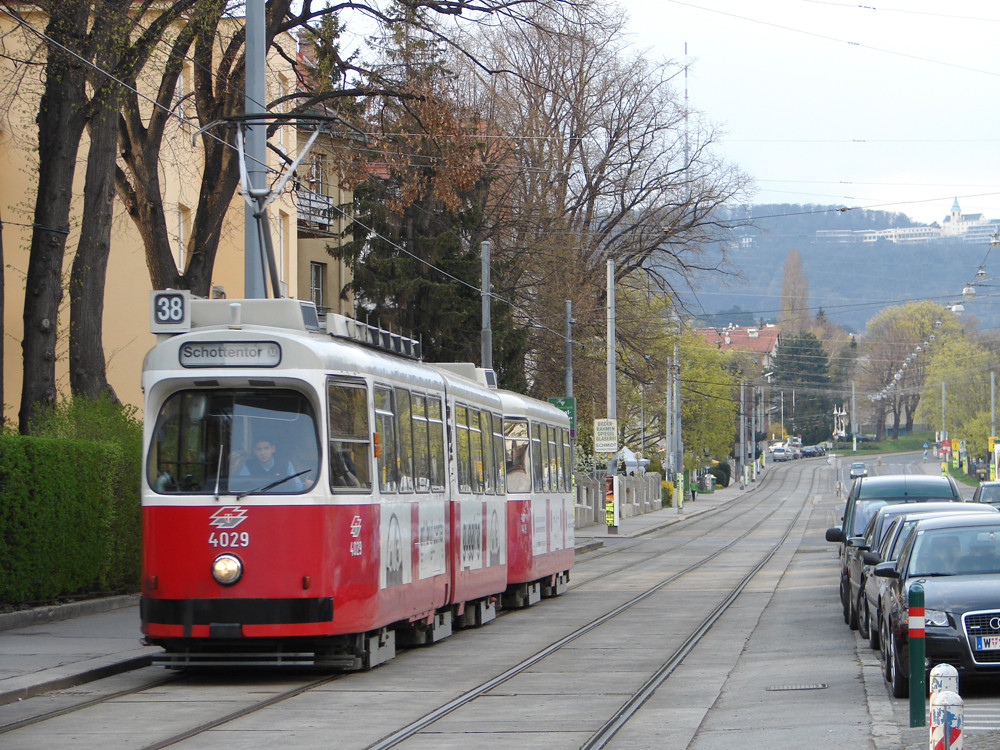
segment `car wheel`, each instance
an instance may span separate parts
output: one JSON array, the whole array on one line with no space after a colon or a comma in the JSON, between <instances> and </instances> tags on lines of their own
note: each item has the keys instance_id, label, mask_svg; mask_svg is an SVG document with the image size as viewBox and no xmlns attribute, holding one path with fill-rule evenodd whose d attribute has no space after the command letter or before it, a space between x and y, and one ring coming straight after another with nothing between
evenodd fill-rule
<instances>
[{"instance_id":1,"label":"car wheel","mask_svg":"<svg viewBox=\"0 0 1000 750\"><path fill-rule=\"evenodd\" d=\"M890 634L888 640L888 653L886 654L887 668L891 690L893 697L902 699L908 697L908 691L909 687L907 678L902 675L895 641L894 637Z\"/></svg>"},{"instance_id":2,"label":"car wheel","mask_svg":"<svg viewBox=\"0 0 1000 750\"><path fill-rule=\"evenodd\" d=\"M863 590L859 594L856 609L858 613L858 627L859 635L865 639L870 639L870 619L868 613Z\"/></svg>"},{"instance_id":3,"label":"car wheel","mask_svg":"<svg viewBox=\"0 0 1000 750\"><path fill-rule=\"evenodd\" d=\"M880 653L880 657L883 661L883 672L884 678L888 681L890 677L888 661L889 644L891 637L888 631L888 626L886 621L880 619L880 638L882 647Z\"/></svg>"},{"instance_id":4,"label":"car wheel","mask_svg":"<svg viewBox=\"0 0 1000 750\"><path fill-rule=\"evenodd\" d=\"M845 592L845 580L841 578L840 591L840 598L842 605L843 615L845 623L849 623L849 613L848 596Z\"/></svg>"},{"instance_id":5,"label":"car wheel","mask_svg":"<svg viewBox=\"0 0 1000 750\"><path fill-rule=\"evenodd\" d=\"M850 600L849 611L847 624L851 630L857 630L859 626L858 615L858 610L853 600Z\"/></svg>"},{"instance_id":6,"label":"car wheel","mask_svg":"<svg viewBox=\"0 0 1000 750\"><path fill-rule=\"evenodd\" d=\"M881 624L876 617L876 622L872 622L870 609L868 610L866 601L866 610L868 618L868 643L871 649L875 650L879 650L880 646L880 630Z\"/></svg>"}]
</instances>

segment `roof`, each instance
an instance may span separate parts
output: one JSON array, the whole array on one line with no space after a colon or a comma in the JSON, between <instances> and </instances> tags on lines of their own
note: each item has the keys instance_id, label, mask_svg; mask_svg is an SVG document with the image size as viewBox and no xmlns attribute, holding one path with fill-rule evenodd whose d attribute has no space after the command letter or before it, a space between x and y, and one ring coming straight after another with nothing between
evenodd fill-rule
<instances>
[{"instance_id":1,"label":"roof","mask_svg":"<svg viewBox=\"0 0 1000 750\"><path fill-rule=\"evenodd\" d=\"M762 327L754 326L731 326L723 329L709 328L695 329L704 339L706 343L719 349L725 351L735 350L773 354L777 348L779 337L779 328L771 323Z\"/></svg>"},{"instance_id":2,"label":"roof","mask_svg":"<svg viewBox=\"0 0 1000 750\"><path fill-rule=\"evenodd\" d=\"M862 482L859 494L859 499L889 499L928 498L942 499L946 497L955 497L955 491L948 477L933 475L881 475L861 478L857 480Z\"/></svg>"}]
</instances>

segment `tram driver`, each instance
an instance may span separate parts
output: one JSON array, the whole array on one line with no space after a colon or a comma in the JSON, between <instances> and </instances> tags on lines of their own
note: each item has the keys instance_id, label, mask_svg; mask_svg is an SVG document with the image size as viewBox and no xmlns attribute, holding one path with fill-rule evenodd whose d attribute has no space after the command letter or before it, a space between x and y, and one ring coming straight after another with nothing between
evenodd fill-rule
<instances>
[{"instance_id":1,"label":"tram driver","mask_svg":"<svg viewBox=\"0 0 1000 750\"><path fill-rule=\"evenodd\" d=\"M276 457L277 445L269 439L261 438L254 443L253 454L243 463L238 472L239 476L260 477L263 485L267 480L276 481L284 477L292 477L291 481L295 492L301 492L304 488L301 477L295 476L297 473L293 464L289 459L283 461Z\"/></svg>"}]
</instances>

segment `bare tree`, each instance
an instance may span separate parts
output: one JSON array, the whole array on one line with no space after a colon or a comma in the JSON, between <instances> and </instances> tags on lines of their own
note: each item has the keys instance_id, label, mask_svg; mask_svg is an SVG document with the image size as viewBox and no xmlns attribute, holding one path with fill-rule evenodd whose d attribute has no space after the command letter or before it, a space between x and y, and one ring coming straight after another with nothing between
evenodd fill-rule
<instances>
[{"instance_id":1,"label":"bare tree","mask_svg":"<svg viewBox=\"0 0 1000 750\"><path fill-rule=\"evenodd\" d=\"M36 4L49 18L41 38L44 49L45 72L37 119L38 176L23 318L23 371L19 423L21 433L29 432L34 416L57 398L55 375L58 313L63 293L62 266L66 250L76 164L83 131L97 114L111 104L120 76L126 76L144 63L146 53L166 26L194 0L180 0L169 7L133 41L130 35L122 35L118 16L128 7L140 17L156 0L136 4L118 0L102 4L99 13L92 0L47 0ZM80 251L84 256L78 259L78 277L84 283L97 283L88 268L103 275L100 258L92 261L88 253L102 245L99 235L92 244L87 236ZM111 200L110 191L97 189L87 208L86 228L93 229L103 221L103 206ZM81 338L73 353L93 352L95 331L99 341L99 314L96 329L83 325L77 327ZM100 64L109 65L117 58L122 66L113 75L93 76ZM97 380L103 379L103 353L99 347L93 355L102 359ZM5 3L8 14L18 19L14 3ZM97 299L87 287L80 304L89 304L84 299ZM99 308L103 301L103 283L96 289ZM113 159L113 147L102 157L95 158ZM71 365L71 371L81 374L81 367ZM93 186L96 173L87 179ZM93 309L85 318L94 318Z\"/></svg>"},{"instance_id":2,"label":"bare tree","mask_svg":"<svg viewBox=\"0 0 1000 750\"><path fill-rule=\"evenodd\" d=\"M683 68L674 63L654 63L624 50L624 19L618 8L583 2L558 12L537 9L530 24L484 30L475 57L486 65L486 72L469 63L458 78L467 84L463 99L490 123L486 135L495 145L495 179L491 209L496 252L523 309L549 328L559 329L564 298L573 300L581 322L580 339L599 334L606 261L613 258L618 281L635 277L636 286L650 284L661 293L670 293L675 285L690 283L692 275L720 270L720 257L703 251L727 229L717 209L739 197L747 186L746 177L711 154L716 132L696 114L687 110L673 83ZM549 344L538 341L538 362Z\"/></svg>"}]
</instances>

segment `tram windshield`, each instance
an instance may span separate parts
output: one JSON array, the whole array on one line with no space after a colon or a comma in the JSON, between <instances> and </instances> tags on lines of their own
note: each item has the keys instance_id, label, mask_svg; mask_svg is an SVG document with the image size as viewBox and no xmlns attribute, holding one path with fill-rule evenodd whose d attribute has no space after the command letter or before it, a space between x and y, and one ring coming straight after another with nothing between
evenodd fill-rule
<instances>
[{"instance_id":1,"label":"tram windshield","mask_svg":"<svg viewBox=\"0 0 1000 750\"><path fill-rule=\"evenodd\" d=\"M304 395L292 390L187 390L174 393L164 402L157 417L147 460L147 479L151 487L160 494L286 494L308 491L315 483L319 474L319 446L313 407Z\"/></svg>"}]
</instances>

